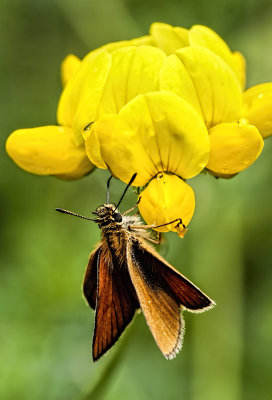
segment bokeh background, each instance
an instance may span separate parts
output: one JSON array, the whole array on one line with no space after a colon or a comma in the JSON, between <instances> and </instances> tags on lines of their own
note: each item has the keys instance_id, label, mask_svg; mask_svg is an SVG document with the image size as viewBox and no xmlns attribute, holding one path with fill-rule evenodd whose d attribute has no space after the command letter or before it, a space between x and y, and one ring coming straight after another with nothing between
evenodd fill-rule
<instances>
[{"instance_id":1,"label":"bokeh background","mask_svg":"<svg viewBox=\"0 0 272 400\"><path fill-rule=\"evenodd\" d=\"M165 236L161 253L217 302L215 310L199 315L186 314L186 333L182 352L172 361L165 360L157 348L142 315L138 315L122 338L106 357L94 365L91 359L91 342L94 315L82 299L81 284L89 254L99 239L99 230L92 223L56 213L53 208L61 207L87 214L105 201L106 181L109 175L106 171L98 171L78 181L64 182L52 177L38 177L20 170L7 156L4 149L6 137L15 129L56 123L55 113L61 89L59 67L62 60L69 52L81 57L94 48L111 41L127 39L146 34L151 23L157 21L188 27L194 24L208 25L224 37L232 49L242 51L246 57L248 68L248 86L272 80L272 5L270 0L73 0L0 0L0 75L1 87L0 140L1 144L0 169L1 266L0 279L0 398L5 400L136 399L177 400L268 400L272 398L272 274L271 237L272 203L271 170L272 142L268 138L263 152L255 164L231 180L217 180L211 176L200 176L191 180L197 196L197 209L189 230L184 240L171 233ZM116 202L125 184L116 181L112 184L111 199ZM134 204L135 196L131 191L123 202L122 211Z\"/></svg>"}]
</instances>

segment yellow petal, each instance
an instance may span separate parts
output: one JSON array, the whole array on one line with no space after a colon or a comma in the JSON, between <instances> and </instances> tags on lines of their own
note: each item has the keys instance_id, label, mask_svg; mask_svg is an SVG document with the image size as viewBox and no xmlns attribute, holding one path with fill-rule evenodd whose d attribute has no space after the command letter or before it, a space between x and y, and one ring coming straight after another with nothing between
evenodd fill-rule
<instances>
[{"instance_id":1,"label":"yellow petal","mask_svg":"<svg viewBox=\"0 0 272 400\"><path fill-rule=\"evenodd\" d=\"M225 41L216 33L208 27L199 25L195 25L189 30L188 35L189 43L192 45L201 46L211 50L212 51L223 59L235 73L239 81L242 88L244 87L245 71L243 74L241 73L242 67L242 57L241 53L234 55L233 54Z\"/></svg>"},{"instance_id":2,"label":"yellow petal","mask_svg":"<svg viewBox=\"0 0 272 400\"><path fill-rule=\"evenodd\" d=\"M99 168L103 169L107 169L107 166L104 161L101 155L100 142L99 143L97 132L103 132L110 137L116 119L115 115L107 115L100 119L98 121L92 124L89 128L84 131L83 136L85 140L85 145L86 153L88 157L93 164Z\"/></svg>"},{"instance_id":3,"label":"yellow petal","mask_svg":"<svg viewBox=\"0 0 272 400\"><path fill-rule=\"evenodd\" d=\"M188 225L193 215L195 207L195 196L192 188L181 179L175 175L172 175L160 173L152 180L140 195L139 210L142 216L148 225L159 225L167 223L178 218L182 218L182 223L186 226ZM182 238L187 230L183 228L182 224L175 222L155 230L162 232L172 231L177 232Z\"/></svg>"},{"instance_id":4,"label":"yellow petal","mask_svg":"<svg viewBox=\"0 0 272 400\"><path fill-rule=\"evenodd\" d=\"M85 96L82 96L76 111L73 128L77 135L80 135L84 128L89 122L94 121L106 114L116 114L129 101L139 94L144 93L158 89L159 72L162 64L166 56L162 51L154 47L148 46L142 46L138 47L127 47L116 50L111 55L111 66L100 97L97 96L97 91L89 88Z\"/></svg>"},{"instance_id":5,"label":"yellow petal","mask_svg":"<svg viewBox=\"0 0 272 400\"><path fill-rule=\"evenodd\" d=\"M103 93L99 110L99 115L110 114L116 114L120 111L122 107L139 94L143 94L152 91L158 90L159 86L159 73L166 56L161 50L150 46L141 46L139 47L128 47L117 50L112 53L112 64Z\"/></svg>"},{"instance_id":6,"label":"yellow petal","mask_svg":"<svg viewBox=\"0 0 272 400\"><path fill-rule=\"evenodd\" d=\"M111 53L116 50L124 47L133 46L142 46L144 45L155 46L155 42L151 35L146 35L141 37L129 40L124 41L120 41L107 44L96 50L100 50L102 49L107 51Z\"/></svg>"},{"instance_id":7,"label":"yellow petal","mask_svg":"<svg viewBox=\"0 0 272 400\"><path fill-rule=\"evenodd\" d=\"M83 60L84 61L89 58L93 58L96 54L102 51L106 51L109 53L111 53L119 49L126 47L136 46L136 47L145 45L152 46L156 47L155 41L151 35L146 35L140 37L129 40L119 41L106 44L94 50L93 50L86 55Z\"/></svg>"},{"instance_id":8,"label":"yellow petal","mask_svg":"<svg viewBox=\"0 0 272 400\"><path fill-rule=\"evenodd\" d=\"M260 84L252 87L244 92L244 103L243 116L252 124L256 126L264 139L272 134L272 82L268 83Z\"/></svg>"},{"instance_id":9,"label":"yellow petal","mask_svg":"<svg viewBox=\"0 0 272 400\"><path fill-rule=\"evenodd\" d=\"M194 83L192 79L184 65L176 55L168 56L163 65L160 72L160 90L170 91L178 95L184 99L195 108L196 111L203 117L202 111L199 100L197 92L195 89Z\"/></svg>"},{"instance_id":10,"label":"yellow petal","mask_svg":"<svg viewBox=\"0 0 272 400\"><path fill-rule=\"evenodd\" d=\"M243 90L244 90L246 82L246 61L244 56L240 52L236 51L234 52L233 53L233 64L234 62L233 68L240 83L242 91Z\"/></svg>"},{"instance_id":11,"label":"yellow petal","mask_svg":"<svg viewBox=\"0 0 272 400\"><path fill-rule=\"evenodd\" d=\"M77 147L74 143L72 129L55 126L46 126L31 129L22 129L14 131L9 137L6 143L6 151L16 164L21 168L29 172L40 175L60 175L64 179L75 179L85 175L94 167L87 158L84 146Z\"/></svg>"},{"instance_id":12,"label":"yellow petal","mask_svg":"<svg viewBox=\"0 0 272 400\"><path fill-rule=\"evenodd\" d=\"M99 121L101 129L97 126L96 133L99 141L102 158L114 175L125 182L129 181L132 175L137 172L137 176L134 183L137 186L143 186L160 171L170 171L186 179L195 176L205 167L209 154L209 139L206 127L198 113L186 102L181 98L172 93L162 92L155 92L144 95L140 95L126 105L115 118L111 116L111 121L107 120L106 123Z\"/></svg>"},{"instance_id":13,"label":"yellow petal","mask_svg":"<svg viewBox=\"0 0 272 400\"><path fill-rule=\"evenodd\" d=\"M79 69L69 81L65 87L60 98L57 114L58 124L72 128L73 128L74 136L76 144L78 145L83 143L82 131L85 126L96 119L97 115L97 111L111 64L111 56L105 51L99 51L91 57L86 58L81 64ZM80 120L75 118L75 114L79 112L82 114ZM85 105L83 110L81 106L82 102ZM77 130L74 125L77 124ZM82 122L81 126L78 121ZM85 106L89 104L89 107Z\"/></svg>"},{"instance_id":14,"label":"yellow petal","mask_svg":"<svg viewBox=\"0 0 272 400\"><path fill-rule=\"evenodd\" d=\"M249 167L259 156L263 148L263 140L256 127L248 124L244 119L235 123L225 123L217 125L209 130L211 146L210 157L207 165L207 169L211 170L218 174L224 175L222 174L230 175L235 174Z\"/></svg>"},{"instance_id":15,"label":"yellow petal","mask_svg":"<svg viewBox=\"0 0 272 400\"><path fill-rule=\"evenodd\" d=\"M176 54L187 70L191 78L197 94L204 119L208 128L222 122L231 122L239 118L241 113L242 95L238 81L234 73L226 63L217 55L208 49L196 46L192 46L177 51ZM187 100L187 95L184 99L191 102L191 97Z\"/></svg>"},{"instance_id":16,"label":"yellow petal","mask_svg":"<svg viewBox=\"0 0 272 400\"><path fill-rule=\"evenodd\" d=\"M188 38L188 30L184 28L178 27L174 27L170 25L163 23L153 23L150 28L150 33L154 40L157 46L161 49L168 55L172 54L178 49L189 45Z\"/></svg>"},{"instance_id":17,"label":"yellow petal","mask_svg":"<svg viewBox=\"0 0 272 400\"><path fill-rule=\"evenodd\" d=\"M81 64L81 60L76 56L72 54L66 56L61 65L61 78L63 87L65 87L65 86L72 76L76 73L79 68Z\"/></svg>"}]
</instances>

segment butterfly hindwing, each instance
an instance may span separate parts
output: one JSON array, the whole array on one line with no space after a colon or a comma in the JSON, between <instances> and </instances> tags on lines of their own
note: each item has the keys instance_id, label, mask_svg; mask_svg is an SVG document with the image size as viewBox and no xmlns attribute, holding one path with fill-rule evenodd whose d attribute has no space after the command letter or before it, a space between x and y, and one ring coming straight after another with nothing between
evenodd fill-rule
<instances>
[{"instance_id":1,"label":"butterfly hindwing","mask_svg":"<svg viewBox=\"0 0 272 400\"><path fill-rule=\"evenodd\" d=\"M139 300L142 309L151 331L159 347L166 358L173 358L181 348L183 334L184 332L184 322L182 317L180 308L195 312L203 311L213 305L212 301L205 295L194 285L159 256L155 251L140 240L133 240L128 246L128 262L129 272Z\"/></svg>"},{"instance_id":2,"label":"butterfly hindwing","mask_svg":"<svg viewBox=\"0 0 272 400\"><path fill-rule=\"evenodd\" d=\"M97 273L102 245L101 245L93 251L90 256L89 261L87 266L83 283L83 293L87 301L91 308L95 309L96 304L97 286Z\"/></svg>"},{"instance_id":3,"label":"butterfly hindwing","mask_svg":"<svg viewBox=\"0 0 272 400\"><path fill-rule=\"evenodd\" d=\"M95 321L95 327L93 341L93 357L94 361L104 354L117 340L134 316L135 310L140 306L125 263L121 263L114 262L112 255L108 248L101 246L100 251L98 273L98 282Z\"/></svg>"}]
</instances>

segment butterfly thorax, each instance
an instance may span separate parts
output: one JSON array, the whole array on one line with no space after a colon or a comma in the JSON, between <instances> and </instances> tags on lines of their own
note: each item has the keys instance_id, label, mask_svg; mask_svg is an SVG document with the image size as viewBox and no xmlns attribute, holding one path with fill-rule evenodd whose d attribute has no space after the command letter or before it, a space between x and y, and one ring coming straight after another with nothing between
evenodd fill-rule
<instances>
[{"instance_id":1,"label":"butterfly thorax","mask_svg":"<svg viewBox=\"0 0 272 400\"><path fill-rule=\"evenodd\" d=\"M140 230L135 229L136 226L142 225L140 218L136 215L128 216L120 214L118 210L114 204L104 204L106 205L99 206L94 213L97 217L97 221L102 233L102 241L108 248L112 256L116 261L119 260L118 263L122 264L126 256L127 248L128 241L135 240L140 236L147 236L147 232Z\"/></svg>"}]
</instances>

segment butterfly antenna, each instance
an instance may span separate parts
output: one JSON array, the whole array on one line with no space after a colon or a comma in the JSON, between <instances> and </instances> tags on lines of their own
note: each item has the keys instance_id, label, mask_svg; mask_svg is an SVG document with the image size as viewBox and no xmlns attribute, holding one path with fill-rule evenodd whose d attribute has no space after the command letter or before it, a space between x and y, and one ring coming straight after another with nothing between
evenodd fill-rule
<instances>
[{"instance_id":1,"label":"butterfly antenna","mask_svg":"<svg viewBox=\"0 0 272 400\"><path fill-rule=\"evenodd\" d=\"M115 209L117 209L122 201L127 191L132 184L136 177L137 173L135 173L131 178L124 191Z\"/></svg>"},{"instance_id":2,"label":"butterfly antenna","mask_svg":"<svg viewBox=\"0 0 272 400\"><path fill-rule=\"evenodd\" d=\"M107 191L106 200L106 204L109 204L109 190L110 182L113 176L114 175L111 175L107 182Z\"/></svg>"},{"instance_id":3,"label":"butterfly antenna","mask_svg":"<svg viewBox=\"0 0 272 400\"><path fill-rule=\"evenodd\" d=\"M59 208L54 209L59 212L71 215L84 219L94 221L96 221L96 219L89 218L73 212L63 209Z\"/></svg>"}]
</instances>

